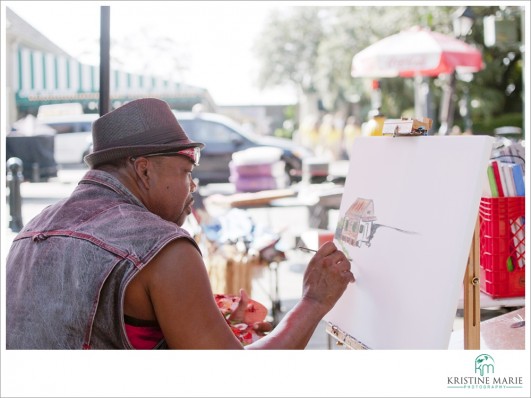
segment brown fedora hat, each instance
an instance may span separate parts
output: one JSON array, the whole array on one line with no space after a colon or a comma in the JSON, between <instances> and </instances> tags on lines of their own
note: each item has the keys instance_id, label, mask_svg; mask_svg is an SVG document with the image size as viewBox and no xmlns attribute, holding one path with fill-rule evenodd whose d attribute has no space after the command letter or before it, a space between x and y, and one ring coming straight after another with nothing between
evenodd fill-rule
<instances>
[{"instance_id":1,"label":"brown fedora hat","mask_svg":"<svg viewBox=\"0 0 531 398\"><path fill-rule=\"evenodd\" d=\"M154 152L177 151L183 149L195 147L203 148L205 144L191 141L179 124L175 116L166 102L155 98L144 98L129 102L102 116L94 122L92 126L93 152L85 156L84 161L91 167L110 162L123 158L146 155Z\"/></svg>"}]
</instances>

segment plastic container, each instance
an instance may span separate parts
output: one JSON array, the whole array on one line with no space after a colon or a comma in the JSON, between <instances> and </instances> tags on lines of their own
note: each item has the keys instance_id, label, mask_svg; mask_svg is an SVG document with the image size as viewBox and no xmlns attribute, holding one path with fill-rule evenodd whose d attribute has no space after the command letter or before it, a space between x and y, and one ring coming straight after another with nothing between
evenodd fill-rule
<instances>
[{"instance_id":1,"label":"plastic container","mask_svg":"<svg viewBox=\"0 0 531 398\"><path fill-rule=\"evenodd\" d=\"M229 163L230 175L236 177L253 177L262 176L279 177L284 176L285 172L285 161L276 161L272 163L247 164L239 165L235 164L233 160Z\"/></svg>"},{"instance_id":2,"label":"plastic container","mask_svg":"<svg viewBox=\"0 0 531 398\"><path fill-rule=\"evenodd\" d=\"M269 190L280 189L285 188L285 184L283 179L276 178L272 176L241 177L235 178L232 175L228 180L233 183L237 192L256 192L260 191Z\"/></svg>"},{"instance_id":3,"label":"plastic container","mask_svg":"<svg viewBox=\"0 0 531 398\"><path fill-rule=\"evenodd\" d=\"M232 153L232 161L235 166L250 165L264 164L268 164L280 161L283 153L281 149L273 147L253 147L240 151Z\"/></svg>"},{"instance_id":4,"label":"plastic container","mask_svg":"<svg viewBox=\"0 0 531 398\"><path fill-rule=\"evenodd\" d=\"M525 296L525 197L506 197L504 198L481 198L480 207L480 290L490 296L495 298L518 297Z\"/></svg>"},{"instance_id":5,"label":"plastic container","mask_svg":"<svg viewBox=\"0 0 531 398\"><path fill-rule=\"evenodd\" d=\"M285 162L281 160L282 152L279 148L267 147L255 147L233 153L232 160L229 164L230 175L229 181L234 184L237 192L255 192L264 190L281 189L285 188L287 184L287 176L285 172Z\"/></svg>"}]
</instances>

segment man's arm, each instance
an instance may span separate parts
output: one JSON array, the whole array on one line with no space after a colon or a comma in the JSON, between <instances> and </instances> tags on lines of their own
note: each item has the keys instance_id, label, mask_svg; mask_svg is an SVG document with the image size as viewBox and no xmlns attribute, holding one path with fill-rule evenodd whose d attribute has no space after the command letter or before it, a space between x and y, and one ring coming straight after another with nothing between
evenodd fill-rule
<instances>
[{"instance_id":1,"label":"man's arm","mask_svg":"<svg viewBox=\"0 0 531 398\"><path fill-rule=\"evenodd\" d=\"M230 329L215 302L204 263L197 249L186 239L179 239L166 245L141 272L135 278L127 289L126 294L125 310L126 314L143 319L157 319L169 348L178 349L239 349L243 347Z\"/></svg>"},{"instance_id":2,"label":"man's arm","mask_svg":"<svg viewBox=\"0 0 531 398\"><path fill-rule=\"evenodd\" d=\"M126 314L144 319L157 319L167 342L170 348L193 349L234 349L243 348L226 323L215 302L204 263L196 248L185 239L180 239L167 245L135 279L132 289L126 295ZM338 251L333 243L327 243L320 248L309 264L304 276L303 296L300 302L291 310L271 333L246 348L254 349L301 349L306 346L320 320L329 311L345 289L348 283L355 280L349 270L350 264L342 252Z\"/></svg>"}]
</instances>

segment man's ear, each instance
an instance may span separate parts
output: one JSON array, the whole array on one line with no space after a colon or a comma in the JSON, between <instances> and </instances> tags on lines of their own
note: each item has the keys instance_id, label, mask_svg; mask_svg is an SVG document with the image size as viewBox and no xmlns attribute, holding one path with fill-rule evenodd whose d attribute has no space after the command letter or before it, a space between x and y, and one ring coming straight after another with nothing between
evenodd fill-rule
<instances>
[{"instance_id":1,"label":"man's ear","mask_svg":"<svg viewBox=\"0 0 531 398\"><path fill-rule=\"evenodd\" d=\"M144 157L140 157L133 160L133 166L137 178L145 189L149 189L149 168L150 164L148 160Z\"/></svg>"}]
</instances>

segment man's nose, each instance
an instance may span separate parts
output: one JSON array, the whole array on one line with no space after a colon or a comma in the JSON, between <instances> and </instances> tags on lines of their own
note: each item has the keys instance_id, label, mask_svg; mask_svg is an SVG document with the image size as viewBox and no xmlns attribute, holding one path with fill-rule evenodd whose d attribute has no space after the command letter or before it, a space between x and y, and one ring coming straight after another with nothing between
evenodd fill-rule
<instances>
[{"instance_id":1,"label":"man's nose","mask_svg":"<svg viewBox=\"0 0 531 398\"><path fill-rule=\"evenodd\" d=\"M191 181L191 191L192 193L196 191L199 185L199 180L196 178L192 178Z\"/></svg>"}]
</instances>

